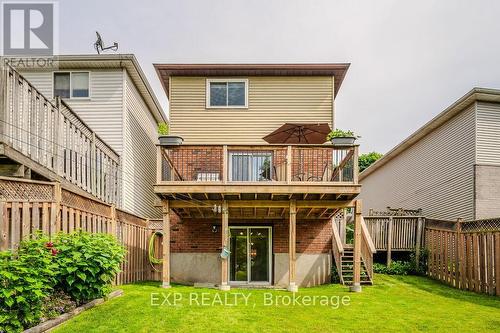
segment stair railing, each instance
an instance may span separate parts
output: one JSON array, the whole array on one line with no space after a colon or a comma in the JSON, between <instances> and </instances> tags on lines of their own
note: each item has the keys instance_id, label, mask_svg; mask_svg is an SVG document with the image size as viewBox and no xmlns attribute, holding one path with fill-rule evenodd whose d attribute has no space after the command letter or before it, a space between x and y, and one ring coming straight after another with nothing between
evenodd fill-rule
<instances>
[{"instance_id":1,"label":"stair railing","mask_svg":"<svg viewBox=\"0 0 500 333\"><path fill-rule=\"evenodd\" d=\"M339 234L338 228L336 225L334 218L332 218L332 228L333 232L332 237L332 252L337 270L337 273L340 279L340 283L342 284L344 283L342 273L342 268L341 259L344 253L344 249L343 247L341 238Z\"/></svg>"},{"instance_id":2,"label":"stair railing","mask_svg":"<svg viewBox=\"0 0 500 333\"><path fill-rule=\"evenodd\" d=\"M376 249L374 245L370 235L367 228L363 217L361 217L361 229L362 233L361 242L361 256L366 268L367 273L370 279L373 279L373 254L376 253Z\"/></svg>"}]
</instances>

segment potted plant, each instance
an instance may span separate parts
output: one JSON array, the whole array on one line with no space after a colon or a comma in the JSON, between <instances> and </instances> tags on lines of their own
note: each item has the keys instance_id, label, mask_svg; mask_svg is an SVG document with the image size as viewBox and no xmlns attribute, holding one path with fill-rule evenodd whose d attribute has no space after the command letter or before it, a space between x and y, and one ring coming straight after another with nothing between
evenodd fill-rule
<instances>
[{"instance_id":1,"label":"potted plant","mask_svg":"<svg viewBox=\"0 0 500 333\"><path fill-rule=\"evenodd\" d=\"M361 137L355 135L353 131L349 130L345 131L338 129L334 129L336 130L332 130L328 135L326 139L331 141L333 145L353 145L356 139L360 138Z\"/></svg>"},{"instance_id":2,"label":"potted plant","mask_svg":"<svg viewBox=\"0 0 500 333\"><path fill-rule=\"evenodd\" d=\"M158 128L159 142L161 146L172 146L181 145L183 141L183 138L179 136L169 135L169 124L164 122L158 124Z\"/></svg>"}]
</instances>

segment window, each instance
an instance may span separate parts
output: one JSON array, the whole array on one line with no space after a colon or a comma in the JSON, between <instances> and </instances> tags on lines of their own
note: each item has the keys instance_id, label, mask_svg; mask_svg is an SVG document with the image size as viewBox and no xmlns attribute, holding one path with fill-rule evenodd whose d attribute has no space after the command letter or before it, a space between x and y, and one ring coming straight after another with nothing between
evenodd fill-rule
<instances>
[{"instance_id":1,"label":"window","mask_svg":"<svg viewBox=\"0 0 500 333\"><path fill-rule=\"evenodd\" d=\"M247 108L247 92L248 80L234 79L211 79L207 81L207 107L212 108Z\"/></svg>"},{"instance_id":2,"label":"window","mask_svg":"<svg viewBox=\"0 0 500 333\"><path fill-rule=\"evenodd\" d=\"M90 98L89 89L89 72L54 72L54 89L53 93L54 97L58 96L62 98Z\"/></svg>"}]
</instances>

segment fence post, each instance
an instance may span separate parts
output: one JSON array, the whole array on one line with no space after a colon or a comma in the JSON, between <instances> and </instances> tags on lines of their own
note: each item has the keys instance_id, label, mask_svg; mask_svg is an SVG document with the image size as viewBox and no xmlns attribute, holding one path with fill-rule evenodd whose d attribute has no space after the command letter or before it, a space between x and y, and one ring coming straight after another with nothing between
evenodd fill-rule
<instances>
[{"instance_id":1,"label":"fence post","mask_svg":"<svg viewBox=\"0 0 500 333\"><path fill-rule=\"evenodd\" d=\"M62 189L61 184L57 182L57 183L54 184L54 202L52 206L50 225L50 234L52 238L57 232L58 232L62 230L61 225L61 209L62 193Z\"/></svg>"},{"instance_id":2,"label":"fence post","mask_svg":"<svg viewBox=\"0 0 500 333\"><path fill-rule=\"evenodd\" d=\"M116 237L117 236L116 227L117 222L116 219L116 207L113 203L113 205L111 205L111 228L110 233L114 236Z\"/></svg>"},{"instance_id":3,"label":"fence post","mask_svg":"<svg viewBox=\"0 0 500 333\"><path fill-rule=\"evenodd\" d=\"M423 227L423 218L418 216L417 223L416 237L415 242L416 240L415 249L415 259L417 267L417 269L420 261L420 255L422 243Z\"/></svg>"},{"instance_id":4,"label":"fence post","mask_svg":"<svg viewBox=\"0 0 500 333\"><path fill-rule=\"evenodd\" d=\"M462 279L464 272L463 268L465 267L464 263L463 250L464 245L462 241L462 225L463 219L458 217L456 228L456 242L457 264L458 268L455 266L455 287L459 288L463 288L464 281Z\"/></svg>"},{"instance_id":5,"label":"fence post","mask_svg":"<svg viewBox=\"0 0 500 333\"><path fill-rule=\"evenodd\" d=\"M387 267L390 267L391 263L392 251L392 236L393 222L393 218L391 215L389 218L388 224L387 243L386 247L387 251Z\"/></svg>"}]
</instances>

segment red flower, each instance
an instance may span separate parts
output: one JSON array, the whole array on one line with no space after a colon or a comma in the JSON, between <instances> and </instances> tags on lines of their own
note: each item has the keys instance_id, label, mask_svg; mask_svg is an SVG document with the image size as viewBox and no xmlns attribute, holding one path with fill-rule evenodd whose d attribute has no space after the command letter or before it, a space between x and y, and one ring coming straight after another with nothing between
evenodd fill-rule
<instances>
[{"instance_id":1,"label":"red flower","mask_svg":"<svg viewBox=\"0 0 500 333\"><path fill-rule=\"evenodd\" d=\"M57 249L53 248L51 250L52 257L53 256L57 255L58 251Z\"/></svg>"},{"instance_id":2,"label":"red flower","mask_svg":"<svg viewBox=\"0 0 500 333\"><path fill-rule=\"evenodd\" d=\"M52 248L54 246L52 242L47 242L45 246L48 248Z\"/></svg>"}]
</instances>

